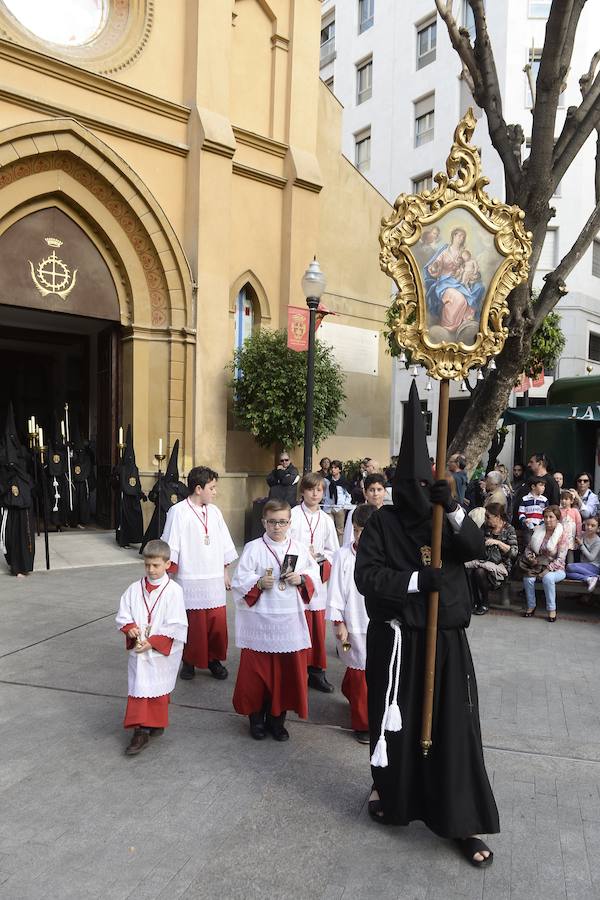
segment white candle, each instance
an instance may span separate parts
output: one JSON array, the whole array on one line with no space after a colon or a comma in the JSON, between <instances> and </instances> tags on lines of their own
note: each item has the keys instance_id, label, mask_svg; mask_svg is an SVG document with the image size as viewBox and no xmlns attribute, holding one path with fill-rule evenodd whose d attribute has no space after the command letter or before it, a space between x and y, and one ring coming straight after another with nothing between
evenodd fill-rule
<instances>
[{"instance_id":1,"label":"white candle","mask_svg":"<svg viewBox=\"0 0 600 900\"><path fill-rule=\"evenodd\" d=\"M121 425L119 428L119 444L122 445L123 445L124 441L123 440L123 428Z\"/></svg>"},{"instance_id":2,"label":"white candle","mask_svg":"<svg viewBox=\"0 0 600 900\"><path fill-rule=\"evenodd\" d=\"M38 438L39 446L42 447L44 446L43 441L43 431L42 427L39 427Z\"/></svg>"},{"instance_id":3,"label":"white candle","mask_svg":"<svg viewBox=\"0 0 600 900\"><path fill-rule=\"evenodd\" d=\"M61 427L61 434L64 440L65 436L65 425L64 420L61 420L60 429Z\"/></svg>"},{"instance_id":4,"label":"white candle","mask_svg":"<svg viewBox=\"0 0 600 900\"><path fill-rule=\"evenodd\" d=\"M36 417L32 416L32 431L35 432L36 428L35 418Z\"/></svg>"},{"instance_id":5,"label":"white candle","mask_svg":"<svg viewBox=\"0 0 600 900\"><path fill-rule=\"evenodd\" d=\"M30 417L28 420L28 433L31 434L33 429L32 428L32 421Z\"/></svg>"},{"instance_id":6,"label":"white candle","mask_svg":"<svg viewBox=\"0 0 600 900\"><path fill-rule=\"evenodd\" d=\"M161 456L162 456L163 448L163 442L161 437L159 440L159 444L158 455Z\"/></svg>"}]
</instances>

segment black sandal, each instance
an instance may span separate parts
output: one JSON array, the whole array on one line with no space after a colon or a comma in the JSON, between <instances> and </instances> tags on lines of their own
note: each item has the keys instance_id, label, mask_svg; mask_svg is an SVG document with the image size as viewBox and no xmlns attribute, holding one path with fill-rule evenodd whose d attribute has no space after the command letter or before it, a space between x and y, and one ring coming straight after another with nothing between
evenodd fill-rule
<instances>
[{"instance_id":1,"label":"black sandal","mask_svg":"<svg viewBox=\"0 0 600 900\"><path fill-rule=\"evenodd\" d=\"M380 824L387 824L384 817L382 804L380 798L368 800L368 813L372 820ZM373 786L370 793L377 789Z\"/></svg>"},{"instance_id":2,"label":"black sandal","mask_svg":"<svg viewBox=\"0 0 600 900\"><path fill-rule=\"evenodd\" d=\"M528 618L534 616L536 611L536 607L535 606L532 608L528 608L522 612L522 617Z\"/></svg>"},{"instance_id":3,"label":"black sandal","mask_svg":"<svg viewBox=\"0 0 600 900\"><path fill-rule=\"evenodd\" d=\"M487 868L493 863L493 853L490 849L480 838L473 837L462 839L458 839L457 843L462 854L469 863L475 867L480 868ZM488 850L489 856L479 860L474 860L475 853L481 853Z\"/></svg>"}]
</instances>

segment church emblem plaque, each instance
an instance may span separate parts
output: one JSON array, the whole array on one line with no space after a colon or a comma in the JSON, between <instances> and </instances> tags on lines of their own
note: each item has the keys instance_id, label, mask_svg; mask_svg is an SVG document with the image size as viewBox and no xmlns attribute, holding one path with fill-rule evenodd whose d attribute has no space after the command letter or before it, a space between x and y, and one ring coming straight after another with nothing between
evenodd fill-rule
<instances>
[{"instance_id":1,"label":"church emblem plaque","mask_svg":"<svg viewBox=\"0 0 600 900\"><path fill-rule=\"evenodd\" d=\"M410 353L411 363L421 363L433 378L463 380L471 368L483 366L503 349L508 332L505 322L509 312L507 297L513 288L528 278L532 236L524 228L524 214L521 209L490 198L484 189L489 180L482 174L479 151L470 142L476 123L473 111L469 109L456 128L445 171L435 174L433 188L413 195L399 194L390 217L383 220L380 235L380 266L394 281L398 290L393 306L394 318L392 329L399 346Z\"/></svg>"},{"instance_id":2,"label":"church emblem plaque","mask_svg":"<svg viewBox=\"0 0 600 900\"><path fill-rule=\"evenodd\" d=\"M63 243L58 237L46 237L45 241L52 250L49 256L44 257L36 265L28 259L32 281L43 298L50 294L58 296L65 301L75 286L76 282L78 269L71 270L69 266L57 255L56 250L61 247Z\"/></svg>"},{"instance_id":3,"label":"church emblem plaque","mask_svg":"<svg viewBox=\"0 0 600 900\"><path fill-rule=\"evenodd\" d=\"M55 453L52 457L52 462L55 464L59 464L61 460L60 455Z\"/></svg>"},{"instance_id":4,"label":"church emblem plaque","mask_svg":"<svg viewBox=\"0 0 600 900\"><path fill-rule=\"evenodd\" d=\"M170 497L171 504L174 505L178 502L178 499L177 494L171 494Z\"/></svg>"},{"instance_id":5,"label":"church emblem plaque","mask_svg":"<svg viewBox=\"0 0 600 900\"><path fill-rule=\"evenodd\" d=\"M135 477L130 477L128 480L128 482L131 487L135 487L137 482Z\"/></svg>"},{"instance_id":6,"label":"church emblem plaque","mask_svg":"<svg viewBox=\"0 0 600 900\"><path fill-rule=\"evenodd\" d=\"M13 496L18 497L20 493L19 488L17 485L13 484L11 487L11 492Z\"/></svg>"}]
</instances>

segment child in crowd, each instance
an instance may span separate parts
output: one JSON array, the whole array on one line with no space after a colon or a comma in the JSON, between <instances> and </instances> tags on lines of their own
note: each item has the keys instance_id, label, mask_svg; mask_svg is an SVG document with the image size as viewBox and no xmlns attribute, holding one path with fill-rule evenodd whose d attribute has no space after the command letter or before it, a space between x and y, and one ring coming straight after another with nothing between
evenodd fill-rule
<instances>
[{"instance_id":1,"label":"child in crowd","mask_svg":"<svg viewBox=\"0 0 600 900\"><path fill-rule=\"evenodd\" d=\"M386 500L386 476L382 473L373 473L366 476L364 483L364 498L367 504L377 509L383 506ZM350 547L354 540L353 526L352 525L355 509L353 509L347 518L344 533L343 546Z\"/></svg>"},{"instance_id":2,"label":"child in crowd","mask_svg":"<svg viewBox=\"0 0 600 900\"><path fill-rule=\"evenodd\" d=\"M251 736L258 741L264 739L269 731L276 741L287 741L290 737L285 725L286 712L293 709L302 719L308 716L307 666L306 653L311 645L305 610L315 592L321 588L318 565L306 548L288 535L291 519L291 506L283 500L268 500L263 509L265 534L244 546L232 583L232 588L236 606L236 644L242 650L232 704L238 713L249 717Z\"/></svg>"},{"instance_id":3,"label":"child in crowd","mask_svg":"<svg viewBox=\"0 0 600 900\"><path fill-rule=\"evenodd\" d=\"M347 509L351 504L350 486L341 474L343 466L341 460L331 460L329 477L323 500L323 508L326 513L331 516L335 524L338 540L341 541L344 531L344 523Z\"/></svg>"},{"instance_id":4,"label":"child in crowd","mask_svg":"<svg viewBox=\"0 0 600 900\"><path fill-rule=\"evenodd\" d=\"M292 508L290 536L304 547L320 566L322 587L313 594L306 613L312 648L307 652L308 668L308 686L325 693L331 693L334 689L324 673L327 667L325 614L327 595L326 584L329 579L333 557L339 547L338 539L333 519L321 511L320 505L323 498L324 480L320 473L306 473L300 482L301 504Z\"/></svg>"},{"instance_id":5,"label":"child in crowd","mask_svg":"<svg viewBox=\"0 0 600 900\"><path fill-rule=\"evenodd\" d=\"M184 651L180 678L188 680L195 676L195 667L210 670L212 676L219 680L227 679L228 671L222 663L226 658L228 642L226 612L226 590L230 590L230 579L227 568L238 556L222 514L215 504L218 473L207 467L193 467L188 474L189 497L177 503L169 509L162 537L171 547L172 572L182 589L188 618L188 637Z\"/></svg>"},{"instance_id":6,"label":"child in crowd","mask_svg":"<svg viewBox=\"0 0 600 900\"><path fill-rule=\"evenodd\" d=\"M567 559L569 563L573 563L573 555L577 546L576 539L581 541L582 531L582 521L580 513L578 509L574 507L573 498L573 493L569 490L561 490L560 497L561 519L561 523L568 540L568 550Z\"/></svg>"},{"instance_id":7,"label":"child in crowd","mask_svg":"<svg viewBox=\"0 0 600 900\"><path fill-rule=\"evenodd\" d=\"M590 593L596 586L600 572L600 537L598 536L599 522L597 516L591 516L583 523L583 539L575 539L580 551L581 559L580 563L569 563L566 568L566 575L568 579L587 582L587 589Z\"/></svg>"},{"instance_id":8,"label":"child in crowd","mask_svg":"<svg viewBox=\"0 0 600 900\"><path fill-rule=\"evenodd\" d=\"M343 546L335 555L328 590L328 605L327 618L332 621L337 642L337 654L347 666L342 685L342 692L350 703L351 723L357 742L369 744L369 734L367 700L367 687L365 674L366 658L366 636L368 621L364 598L355 585L354 574L357 548L364 526L375 510L375 506L364 503L355 508L353 519L353 532L354 540L350 547Z\"/></svg>"},{"instance_id":9,"label":"child in crowd","mask_svg":"<svg viewBox=\"0 0 600 900\"><path fill-rule=\"evenodd\" d=\"M134 728L132 739L125 752L129 755L136 755L148 746L150 736L161 736L168 725L168 711L169 695L174 689L188 627L182 589L168 577L167 571L170 561L170 547L163 540L152 540L146 544L143 553L146 576L129 586L122 596L116 620L119 630L125 634L128 653L128 698L124 723L124 728Z\"/></svg>"},{"instance_id":10,"label":"child in crowd","mask_svg":"<svg viewBox=\"0 0 600 900\"><path fill-rule=\"evenodd\" d=\"M524 495L518 509L518 519L520 527L529 534L543 521L543 511L549 503L544 493L546 485L545 480L534 477L530 478L529 485L530 491Z\"/></svg>"}]
</instances>

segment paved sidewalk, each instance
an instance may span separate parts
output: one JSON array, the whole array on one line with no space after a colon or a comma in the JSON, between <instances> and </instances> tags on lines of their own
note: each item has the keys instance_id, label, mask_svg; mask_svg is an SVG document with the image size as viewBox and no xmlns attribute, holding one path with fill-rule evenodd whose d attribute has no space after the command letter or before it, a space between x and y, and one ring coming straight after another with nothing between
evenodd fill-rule
<instances>
[{"instance_id":1,"label":"paved sidewalk","mask_svg":"<svg viewBox=\"0 0 600 900\"><path fill-rule=\"evenodd\" d=\"M120 590L142 572L138 564L39 573L22 580L3 578L0 584L1 633L0 638L0 900L72 900L288 898L343 900L406 898L418 900L600 898L600 626L581 617L550 625L541 617L526 621L508 612L474 619L470 639L479 679L486 760L500 810L502 833L491 840L496 859L489 871L477 871L421 825L389 829L370 822L365 808L369 784L368 749L353 741L347 705L339 691L343 666L332 657L330 678L339 689L331 697L312 693L310 722L291 722L289 744L251 741L245 720L235 715L230 704L238 654L230 653L230 680L220 683L203 674L177 685L170 711L171 728L137 759L122 755L127 739L121 724L126 693L126 665L122 641L113 624Z\"/></svg>"}]
</instances>

